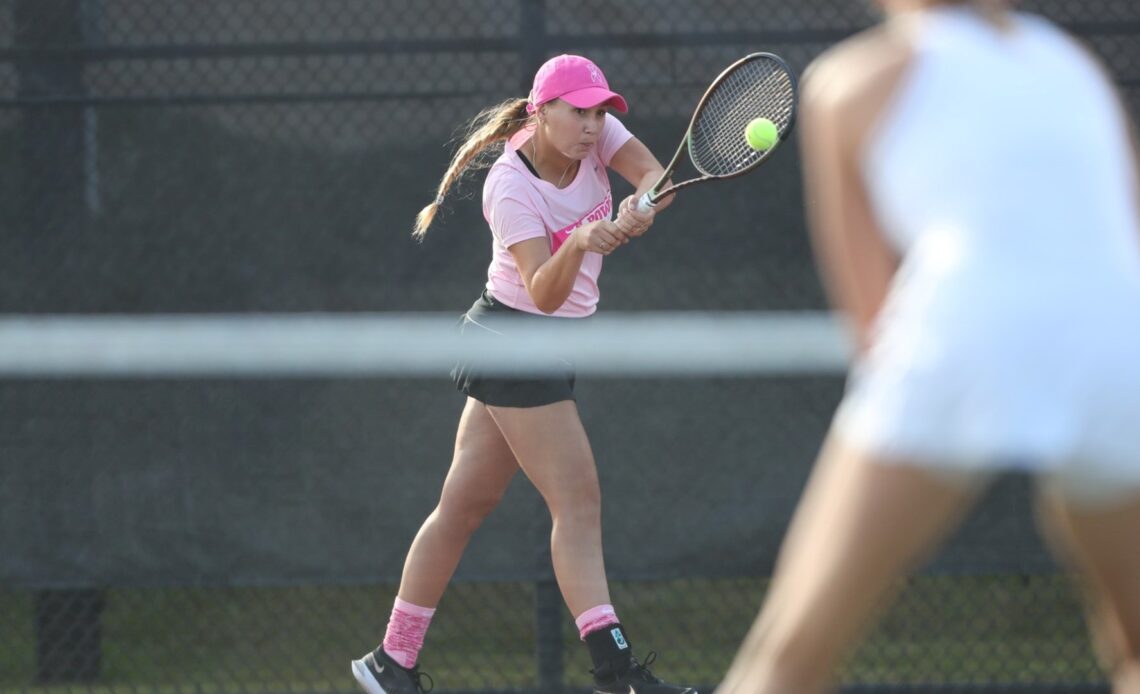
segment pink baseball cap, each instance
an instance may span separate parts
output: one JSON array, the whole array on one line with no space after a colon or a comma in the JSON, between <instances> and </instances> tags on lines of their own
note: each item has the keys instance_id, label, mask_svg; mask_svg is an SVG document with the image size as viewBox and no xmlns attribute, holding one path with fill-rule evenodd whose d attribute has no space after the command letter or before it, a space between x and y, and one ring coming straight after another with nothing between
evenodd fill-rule
<instances>
[{"instance_id":1,"label":"pink baseball cap","mask_svg":"<svg viewBox=\"0 0 1140 694\"><path fill-rule=\"evenodd\" d=\"M554 99L561 98L577 108L590 108L603 104L609 104L622 113L628 112L628 104L622 96L610 90L605 76L593 62L581 56L565 54L550 59L539 68L535 75L527 109L528 113L534 113L537 107Z\"/></svg>"}]
</instances>

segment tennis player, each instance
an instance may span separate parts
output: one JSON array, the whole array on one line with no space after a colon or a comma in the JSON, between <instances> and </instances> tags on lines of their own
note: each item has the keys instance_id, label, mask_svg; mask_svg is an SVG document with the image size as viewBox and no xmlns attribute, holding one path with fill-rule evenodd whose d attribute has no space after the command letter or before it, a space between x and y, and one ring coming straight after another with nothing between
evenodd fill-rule
<instances>
[{"instance_id":1,"label":"tennis player","mask_svg":"<svg viewBox=\"0 0 1140 694\"><path fill-rule=\"evenodd\" d=\"M610 89L601 69L584 57L563 54L546 62L536 73L529 98L508 101L477 116L440 183L437 199L420 213L414 235L422 238L447 192L492 144L505 143L483 186L483 210L492 235L492 254L485 291L465 315L464 330L502 330L502 316L528 316L541 321L577 321L594 313L599 299L598 279L604 257L645 232L654 220L654 212L638 213L633 202L665 171L658 161L609 111L627 112L626 99ZM542 495L553 518L551 550L556 580L592 658L595 692L630 694L681 694L695 690L662 683L647 667L653 656L639 663L610 599L603 562L599 485L594 457L575 404L573 372L536 378L492 378L467 363L454 371L457 387L468 397L459 425L453 460L438 505L419 530L406 559L401 583L382 644L352 664L353 674L367 694L409 694L422 691L417 661L430 620L472 534L499 502L515 472L521 469ZM607 169L613 169L637 190L622 202L616 222Z\"/></svg>"},{"instance_id":2,"label":"tennis player","mask_svg":"<svg viewBox=\"0 0 1140 694\"><path fill-rule=\"evenodd\" d=\"M1106 72L1076 41L1040 17L1013 11L1002 3L882 0L886 21L828 50L805 75L800 126L809 220L821 273L834 304L852 326L858 349L845 395L784 542L767 599L718 692L722 694L811 693L828 688L838 661L858 639L901 576L924 558L965 513L987 480L998 471L1025 470L1037 478L1043 529L1063 560L1078 571L1093 596L1087 612L1096 647L1116 693L1140 693L1140 179L1127 116Z\"/></svg>"}]
</instances>

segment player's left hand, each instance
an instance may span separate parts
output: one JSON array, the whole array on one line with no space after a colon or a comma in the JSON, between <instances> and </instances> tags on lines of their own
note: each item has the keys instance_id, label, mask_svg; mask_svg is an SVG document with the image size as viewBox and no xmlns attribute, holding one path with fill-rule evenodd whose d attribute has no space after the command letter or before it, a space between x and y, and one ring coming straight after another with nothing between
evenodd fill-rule
<instances>
[{"instance_id":1,"label":"player's left hand","mask_svg":"<svg viewBox=\"0 0 1140 694\"><path fill-rule=\"evenodd\" d=\"M639 237L652 225L656 212L652 209L643 212L637 210L637 196L629 196L623 200L619 206L619 212L615 224L630 237Z\"/></svg>"}]
</instances>

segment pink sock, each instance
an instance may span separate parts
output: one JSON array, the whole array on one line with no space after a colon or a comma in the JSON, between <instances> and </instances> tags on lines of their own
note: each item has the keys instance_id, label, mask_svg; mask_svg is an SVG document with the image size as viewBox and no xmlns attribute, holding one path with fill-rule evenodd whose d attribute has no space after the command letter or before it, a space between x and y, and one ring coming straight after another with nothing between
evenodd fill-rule
<instances>
[{"instance_id":1,"label":"pink sock","mask_svg":"<svg viewBox=\"0 0 1140 694\"><path fill-rule=\"evenodd\" d=\"M428 627L435 612L434 608L421 607L404 601L397 597L392 611L383 642L383 650L404 668L411 668L416 664Z\"/></svg>"},{"instance_id":2,"label":"pink sock","mask_svg":"<svg viewBox=\"0 0 1140 694\"><path fill-rule=\"evenodd\" d=\"M578 627L580 638L584 640L587 634L594 632L603 627L619 623L616 613L612 605L608 604L603 604L591 608L584 612L575 619L576 626Z\"/></svg>"}]
</instances>

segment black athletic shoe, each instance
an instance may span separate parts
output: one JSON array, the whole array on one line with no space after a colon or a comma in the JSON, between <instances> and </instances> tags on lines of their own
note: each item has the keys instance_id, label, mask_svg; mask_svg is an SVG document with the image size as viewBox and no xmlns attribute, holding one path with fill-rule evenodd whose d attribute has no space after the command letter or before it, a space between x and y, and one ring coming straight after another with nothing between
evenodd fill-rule
<instances>
[{"instance_id":1,"label":"black athletic shoe","mask_svg":"<svg viewBox=\"0 0 1140 694\"><path fill-rule=\"evenodd\" d=\"M363 691L367 694L424 694L432 690L434 683L429 675L418 671L418 666L408 669L401 666L388 656L382 647L377 647L374 651L357 660L352 660L352 673ZM428 682L426 690L423 682L425 678Z\"/></svg>"},{"instance_id":2,"label":"black athletic shoe","mask_svg":"<svg viewBox=\"0 0 1140 694\"><path fill-rule=\"evenodd\" d=\"M619 674L611 672L605 666L591 671L594 675L594 694L699 694L695 688L666 684L652 674L647 667L656 660L656 653L651 652L642 664L631 657L629 668Z\"/></svg>"}]
</instances>

